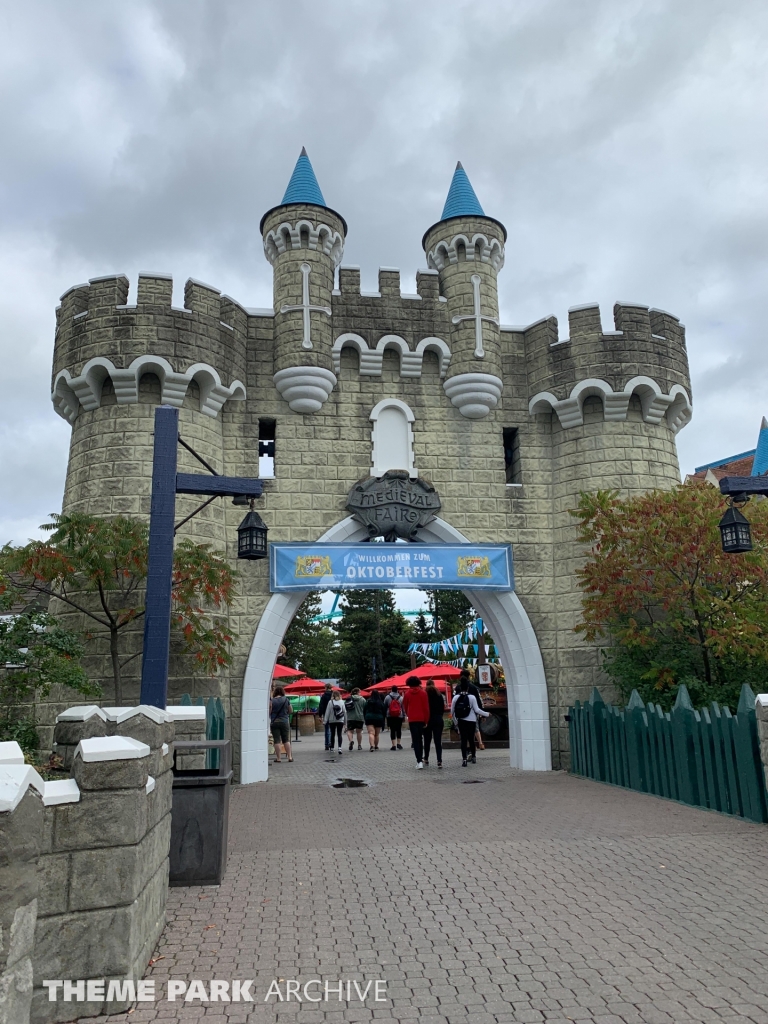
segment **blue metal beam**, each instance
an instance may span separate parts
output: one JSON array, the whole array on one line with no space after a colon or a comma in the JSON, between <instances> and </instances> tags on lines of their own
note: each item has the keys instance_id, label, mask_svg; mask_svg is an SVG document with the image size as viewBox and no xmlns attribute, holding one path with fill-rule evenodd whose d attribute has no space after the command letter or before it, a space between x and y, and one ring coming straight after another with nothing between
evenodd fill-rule
<instances>
[{"instance_id":1,"label":"blue metal beam","mask_svg":"<svg viewBox=\"0 0 768 1024\"><path fill-rule=\"evenodd\" d=\"M155 421L147 585L140 703L166 708L169 653L174 542L175 498L178 439L178 409L160 405L155 412Z\"/></svg>"},{"instance_id":2,"label":"blue metal beam","mask_svg":"<svg viewBox=\"0 0 768 1024\"><path fill-rule=\"evenodd\" d=\"M262 492L262 481L257 478L247 478L180 473L175 476L176 493L200 495L261 497Z\"/></svg>"},{"instance_id":3,"label":"blue metal beam","mask_svg":"<svg viewBox=\"0 0 768 1024\"><path fill-rule=\"evenodd\" d=\"M748 477L743 477L731 476L729 477L723 477L719 482L721 493L728 495L741 493L750 494L768 494L768 476Z\"/></svg>"}]
</instances>

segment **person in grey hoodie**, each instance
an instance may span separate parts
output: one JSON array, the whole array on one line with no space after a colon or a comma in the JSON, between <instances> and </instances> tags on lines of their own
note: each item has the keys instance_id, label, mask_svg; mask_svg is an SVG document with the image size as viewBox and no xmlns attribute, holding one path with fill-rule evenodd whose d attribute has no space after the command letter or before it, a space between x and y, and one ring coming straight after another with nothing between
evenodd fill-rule
<instances>
[{"instance_id":1,"label":"person in grey hoodie","mask_svg":"<svg viewBox=\"0 0 768 1024\"><path fill-rule=\"evenodd\" d=\"M333 751L337 739L338 751L339 755L343 754L342 747L342 738L347 725L347 714L345 703L339 690L335 689L326 707L324 715L324 722L330 731L330 740L329 749Z\"/></svg>"}]
</instances>

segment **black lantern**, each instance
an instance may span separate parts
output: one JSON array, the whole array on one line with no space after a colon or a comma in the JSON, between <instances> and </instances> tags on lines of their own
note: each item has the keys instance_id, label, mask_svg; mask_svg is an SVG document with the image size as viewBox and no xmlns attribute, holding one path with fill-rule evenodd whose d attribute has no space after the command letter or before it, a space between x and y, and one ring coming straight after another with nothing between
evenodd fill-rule
<instances>
[{"instance_id":1,"label":"black lantern","mask_svg":"<svg viewBox=\"0 0 768 1024\"><path fill-rule=\"evenodd\" d=\"M741 553L751 551L753 547L751 539L751 532L749 522L739 509L750 499L745 495L733 495L729 500L729 508L718 524L721 534L722 551L726 553Z\"/></svg>"},{"instance_id":2,"label":"black lantern","mask_svg":"<svg viewBox=\"0 0 768 1024\"><path fill-rule=\"evenodd\" d=\"M253 501L251 501L251 509L238 527L238 558L252 560L263 559L267 557L267 527L257 512L253 509Z\"/></svg>"}]
</instances>

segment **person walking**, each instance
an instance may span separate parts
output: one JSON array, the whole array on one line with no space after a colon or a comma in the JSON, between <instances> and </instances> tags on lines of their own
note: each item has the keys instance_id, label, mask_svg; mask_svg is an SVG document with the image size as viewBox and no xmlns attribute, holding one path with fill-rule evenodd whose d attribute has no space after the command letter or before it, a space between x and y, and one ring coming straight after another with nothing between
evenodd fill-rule
<instances>
[{"instance_id":1,"label":"person walking","mask_svg":"<svg viewBox=\"0 0 768 1024\"><path fill-rule=\"evenodd\" d=\"M364 719L367 729L370 747L370 752L378 751L380 734L385 722L386 715L384 703L378 691L373 690L370 697L365 701L364 710Z\"/></svg>"},{"instance_id":2,"label":"person walking","mask_svg":"<svg viewBox=\"0 0 768 1024\"><path fill-rule=\"evenodd\" d=\"M462 758L462 766L466 768L468 761L474 765L476 761L475 733L477 728L478 717L489 717L489 713L480 708L474 694L469 693L469 682L465 679L460 679L457 693L454 695L451 706L451 715L455 722L460 735Z\"/></svg>"},{"instance_id":3,"label":"person walking","mask_svg":"<svg viewBox=\"0 0 768 1024\"><path fill-rule=\"evenodd\" d=\"M293 761L290 737L290 718L292 711L292 707L283 687L279 685L274 688L272 699L270 703L270 723L275 751L275 763L281 763L281 754L285 752L288 762Z\"/></svg>"},{"instance_id":4,"label":"person walking","mask_svg":"<svg viewBox=\"0 0 768 1024\"><path fill-rule=\"evenodd\" d=\"M321 720L325 723L325 712L328 704L332 697L333 689L331 683L326 683L324 692L321 696L319 701L317 713ZM331 738L330 727L326 722L325 727L325 751L331 750Z\"/></svg>"},{"instance_id":5,"label":"person walking","mask_svg":"<svg viewBox=\"0 0 768 1024\"><path fill-rule=\"evenodd\" d=\"M403 750L401 741L402 735L402 727L405 716L402 696L397 685L392 686L384 701L385 712L390 733L391 743L391 750Z\"/></svg>"},{"instance_id":6,"label":"person walking","mask_svg":"<svg viewBox=\"0 0 768 1024\"><path fill-rule=\"evenodd\" d=\"M429 704L429 720L424 733L424 755L423 762L426 768L429 763L429 757L432 740L434 740L435 753L438 769L442 769L442 735L444 727L445 698L438 690L433 679L429 679L426 683L426 693Z\"/></svg>"},{"instance_id":7,"label":"person walking","mask_svg":"<svg viewBox=\"0 0 768 1024\"><path fill-rule=\"evenodd\" d=\"M362 732L364 721L365 698L361 697L359 688L353 688L344 702L347 714L347 738L349 742L349 752L354 749L355 733L357 738L358 750L362 750Z\"/></svg>"},{"instance_id":8,"label":"person walking","mask_svg":"<svg viewBox=\"0 0 768 1024\"><path fill-rule=\"evenodd\" d=\"M476 684L471 681L470 673L467 669L463 669L459 678L459 685L463 679L468 683L468 690L469 694L474 696L480 709L484 709L484 706L480 691ZM479 719L478 721L475 734L475 742L477 749L484 750L485 748L479 726Z\"/></svg>"},{"instance_id":9,"label":"person walking","mask_svg":"<svg viewBox=\"0 0 768 1024\"><path fill-rule=\"evenodd\" d=\"M417 764L417 769L423 769L424 732L428 725L430 718L430 710L429 699L419 677L411 676L406 679L407 689L403 699L404 710L408 720L414 752Z\"/></svg>"},{"instance_id":10,"label":"person walking","mask_svg":"<svg viewBox=\"0 0 768 1024\"><path fill-rule=\"evenodd\" d=\"M336 737L338 741L338 754L342 756L342 741L343 733L347 723L347 714L345 704L340 691L336 688L332 693L331 697L326 706L324 717L325 724L330 727L330 743L328 749L334 751Z\"/></svg>"}]
</instances>

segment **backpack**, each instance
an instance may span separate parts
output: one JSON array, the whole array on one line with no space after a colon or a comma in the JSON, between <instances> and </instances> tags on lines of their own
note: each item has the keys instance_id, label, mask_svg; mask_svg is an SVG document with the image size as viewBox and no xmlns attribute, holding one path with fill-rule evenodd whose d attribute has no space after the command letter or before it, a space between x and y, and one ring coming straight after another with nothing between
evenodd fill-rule
<instances>
[{"instance_id":1,"label":"backpack","mask_svg":"<svg viewBox=\"0 0 768 1024\"><path fill-rule=\"evenodd\" d=\"M341 702L333 701L333 711L336 721L342 721L344 718L344 710L343 706L339 706Z\"/></svg>"},{"instance_id":2,"label":"backpack","mask_svg":"<svg viewBox=\"0 0 768 1024\"><path fill-rule=\"evenodd\" d=\"M350 697L345 700L345 705L348 715L354 712L356 707L354 699Z\"/></svg>"},{"instance_id":3,"label":"backpack","mask_svg":"<svg viewBox=\"0 0 768 1024\"><path fill-rule=\"evenodd\" d=\"M454 715L457 720L462 720L467 718L472 709L468 693L463 692L459 694L454 707Z\"/></svg>"},{"instance_id":4,"label":"backpack","mask_svg":"<svg viewBox=\"0 0 768 1024\"><path fill-rule=\"evenodd\" d=\"M402 707L401 702L399 698L394 698L390 701L388 713L390 717L400 717L402 713Z\"/></svg>"}]
</instances>

